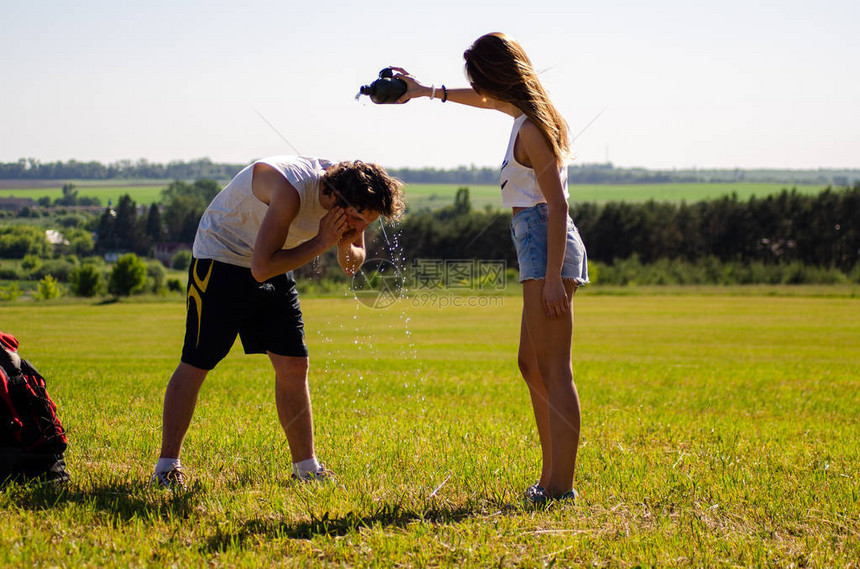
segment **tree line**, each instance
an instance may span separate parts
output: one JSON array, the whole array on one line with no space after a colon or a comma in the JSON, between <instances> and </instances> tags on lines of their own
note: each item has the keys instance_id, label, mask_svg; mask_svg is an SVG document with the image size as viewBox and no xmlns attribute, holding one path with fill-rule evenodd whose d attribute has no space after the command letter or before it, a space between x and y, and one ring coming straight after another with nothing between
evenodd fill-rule
<instances>
[{"instance_id":1,"label":"tree line","mask_svg":"<svg viewBox=\"0 0 860 569\"><path fill-rule=\"evenodd\" d=\"M644 265L666 259L693 262L710 257L720 262L778 264L797 262L820 267L833 267L848 273L860 263L860 186L859 182L853 188L827 189L816 195L801 194L793 190L761 198L738 199L736 195L691 204L658 202L632 203L572 203L571 214L584 240L590 260L611 264L636 257ZM503 259L515 267L516 260L510 237L511 212L473 211L469 205L467 188L459 191L454 205L434 212L423 212L407 216L400 229L399 240L406 258ZM378 238L374 241L379 255L385 255L384 244Z\"/></svg>"},{"instance_id":2,"label":"tree line","mask_svg":"<svg viewBox=\"0 0 860 569\"><path fill-rule=\"evenodd\" d=\"M593 281L606 285L656 284L824 284L860 282L860 183L850 189L828 189L813 197L786 190L777 195L741 201L735 196L690 204L657 203L576 203L570 208L589 251L589 271ZM0 265L0 280L10 283L0 287L0 300L13 300L23 294L17 283L22 280L39 281L33 298L54 298L66 289L78 296L89 296L106 293L117 295L181 289L179 281L166 279L159 261L143 261L136 255L151 256L153 244L165 240L192 244L201 213L220 187L211 179L193 183L175 182L163 191L162 204L139 209L128 195L122 197L116 207L83 221L77 213L54 218L64 227L62 244L49 245L44 229L26 223L0 227L0 257L22 259L19 266ZM468 187L457 191L452 205L436 211L410 214L399 224L386 228L380 222L368 228L368 257L394 261L409 275L417 260L464 260L505 261L508 268L507 282L514 282L516 259L510 236L511 213L489 209L476 211L471 208ZM295 271L302 290L341 290L348 279L339 268L333 250ZM190 250L177 251L170 261L174 269L185 269L190 262ZM94 254L113 250L128 251L113 267Z\"/></svg>"},{"instance_id":3,"label":"tree line","mask_svg":"<svg viewBox=\"0 0 860 569\"><path fill-rule=\"evenodd\" d=\"M572 203L571 212L586 245L590 261L601 264L609 281L605 267L623 267L628 277L616 275L616 280L637 280L630 276L648 274L651 281L675 272L674 282L706 282L725 270L750 273L739 280L790 282L805 282L796 264L860 275L860 182L852 188L827 189L814 196L791 190L761 198L740 199L735 195L693 203L642 202ZM86 222L78 213L58 217L66 243L53 250L80 256L119 250L149 257L154 244L165 241L183 243L191 247L202 212L221 188L214 180L199 180L192 184L176 180L163 190L161 203L140 209L127 194L113 207ZM509 268L517 265L510 235L511 212L472 208L467 187L461 187L450 206L438 210L410 213L398 224L383 231L381 223L373 224L368 231L369 258L395 259L408 266L416 259L459 259L504 260ZM29 225L0 226L0 258L52 257L44 231ZM326 255L298 272L303 279L340 278L334 255ZM765 268L775 266L789 268L763 275ZM665 267L657 273L643 267ZM45 267L43 272L54 274L55 268Z\"/></svg>"},{"instance_id":4,"label":"tree line","mask_svg":"<svg viewBox=\"0 0 860 569\"><path fill-rule=\"evenodd\" d=\"M222 188L216 181L209 179L202 179L191 184L178 180L173 182L162 191L160 204L151 203L145 215L139 215L137 206L128 193L121 197L115 209L106 209L99 218L96 228L96 247L98 251L123 250L145 255L154 244L165 241L192 244L199 221L206 207Z\"/></svg>"},{"instance_id":5,"label":"tree line","mask_svg":"<svg viewBox=\"0 0 860 569\"><path fill-rule=\"evenodd\" d=\"M769 182L774 183L849 186L860 180L860 169L783 170L767 169L687 169L653 170L642 168L621 168L609 163L598 164L575 164L568 167L569 182L573 184L612 184ZM243 168L246 164L216 163L207 158L186 161L172 161L165 164L150 162L146 160L122 160L107 164L94 161L41 162L33 158L23 158L14 162L0 163L0 179L53 180L85 179L90 180L129 179L157 179L196 180L206 178L226 182ZM426 183L476 185L493 185L499 182L499 168L470 165L447 169L431 168L389 168L389 172L407 183Z\"/></svg>"},{"instance_id":6,"label":"tree line","mask_svg":"<svg viewBox=\"0 0 860 569\"><path fill-rule=\"evenodd\" d=\"M43 162L33 158L22 158L15 162L0 163L0 179L43 180L66 180L70 179L93 180L128 179L163 179L194 180L204 178L223 180L230 179L243 168L245 164L215 163L206 157L189 161L172 161L165 164L152 162L142 159L136 161L122 160L107 164L94 161L83 162L74 160L67 161Z\"/></svg>"},{"instance_id":7,"label":"tree line","mask_svg":"<svg viewBox=\"0 0 860 569\"><path fill-rule=\"evenodd\" d=\"M777 264L796 262L848 271L860 263L860 182L852 188L827 189L814 196L786 189L778 194L741 200L735 195L695 203L645 202L572 203L571 214L586 244L590 259L609 264L635 257L646 265L663 259L693 262L709 257L724 262ZM517 264L510 238L510 211L472 210L467 187L459 189L452 205L439 210L409 214L396 230L404 258L487 259L505 260L511 267ZM192 244L201 213L220 188L213 180L201 180L192 184L176 181L163 191L161 208L153 204L145 216L137 216L134 202L126 194L114 210L105 210L98 222L96 248L102 250L120 249L145 254L152 244L164 240ZM391 245L376 223L368 234L374 255L389 257Z\"/></svg>"}]
</instances>

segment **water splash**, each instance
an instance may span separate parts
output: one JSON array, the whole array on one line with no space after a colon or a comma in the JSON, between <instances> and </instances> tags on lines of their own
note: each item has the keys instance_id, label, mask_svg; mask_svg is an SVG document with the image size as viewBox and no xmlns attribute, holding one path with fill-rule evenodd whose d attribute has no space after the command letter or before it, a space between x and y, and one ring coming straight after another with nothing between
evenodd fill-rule
<instances>
[{"instance_id":1,"label":"water splash","mask_svg":"<svg viewBox=\"0 0 860 569\"><path fill-rule=\"evenodd\" d=\"M380 218L380 227L391 261L400 272L401 278L400 296L401 301L409 298L409 292L405 258L400 242L401 229L396 229L390 237L384 224ZM398 304L400 310L399 319L402 323L404 335L407 341L403 347L402 359L414 362L413 373L416 380L414 386L425 381L424 375L420 365L417 350L410 325L412 318L408 311L409 306L407 302L402 302ZM409 388L408 381L403 386Z\"/></svg>"}]
</instances>

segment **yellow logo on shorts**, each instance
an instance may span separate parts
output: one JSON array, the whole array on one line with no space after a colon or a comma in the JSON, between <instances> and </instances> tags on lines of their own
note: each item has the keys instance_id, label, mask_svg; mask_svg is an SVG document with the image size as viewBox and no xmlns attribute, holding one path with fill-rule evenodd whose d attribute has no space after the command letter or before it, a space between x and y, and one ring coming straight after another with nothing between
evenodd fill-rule
<instances>
[{"instance_id":1,"label":"yellow logo on shorts","mask_svg":"<svg viewBox=\"0 0 860 569\"><path fill-rule=\"evenodd\" d=\"M214 261L210 261L208 272L202 280L198 277L197 267L199 260L195 259L192 272L193 280L192 286L188 286L187 307L188 310L193 299L195 305L197 316L197 337L195 347L199 346L199 341L202 315L202 308L203 300L201 294L206 292L212 272Z\"/></svg>"}]
</instances>

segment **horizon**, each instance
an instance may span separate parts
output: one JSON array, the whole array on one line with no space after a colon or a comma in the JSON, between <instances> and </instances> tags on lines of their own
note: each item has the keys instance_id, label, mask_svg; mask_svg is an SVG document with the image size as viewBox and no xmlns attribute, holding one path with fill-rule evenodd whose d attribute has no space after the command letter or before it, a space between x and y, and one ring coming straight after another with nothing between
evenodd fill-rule
<instances>
[{"instance_id":1,"label":"horizon","mask_svg":"<svg viewBox=\"0 0 860 569\"><path fill-rule=\"evenodd\" d=\"M737 167L706 167L700 166L684 167L652 168L644 166L622 166L611 162L607 163L596 162L584 163L567 162L567 167L594 168L607 167L620 170L644 170L654 172L703 172L714 171L727 172L734 171L757 172L802 172L835 171L860 172L860 166L852 167L816 167L806 168L752 167L741 168ZM205 156L201 156L188 159L175 159L164 161L155 161L144 158L122 158L108 162L95 159L87 159L71 158L67 160L45 160L35 157L20 157L14 160L0 160L0 164L7 164L30 160L35 160L40 164L61 163L65 164L74 163L82 164L91 163L97 163L107 166L128 162L132 165L143 163L166 166L175 163L191 164L202 161L208 161L214 165L224 165L245 166L265 157L253 158L247 161L217 161ZM414 170L418 171L432 169L444 171L454 171L462 168L469 169L498 169L499 165L458 164L447 167L425 166L392 166L381 164L384 168L394 170Z\"/></svg>"},{"instance_id":2,"label":"horizon","mask_svg":"<svg viewBox=\"0 0 860 569\"><path fill-rule=\"evenodd\" d=\"M71 7L20 3L6 7L0 52L10 87L0 91L0 162L16 161L22 156L39 156L41 162L68 161L79 155L107 164L139 155L154 163L208 156L217 163L249 163L251 158L287 153L376 162L392 168L455 168L466 163L495 168L501 162L510 132L510 116L424 99L397 106L353 101L356 92L387 65L401 65L427 84L467 87L461 54L479 35L499 29L523 44L553 101L570 124L576 164L612 163L618 167L655 170L720 169L854 169L860 166L860 77L849 71L860 65L860 39L853 28L860 19L860 3L829 0L814 6L794 0L775 6L733 0L707 7L671 0L642 5L614 0L599 4L553 0L533 3L526 12L512 2L499 2L490 11L476 1L402 7L381 3L356 8L340 0L321 6L286 6L253 1L239 8L193 0L142 6L85 0Z\"/></svg>"}]
</instances>

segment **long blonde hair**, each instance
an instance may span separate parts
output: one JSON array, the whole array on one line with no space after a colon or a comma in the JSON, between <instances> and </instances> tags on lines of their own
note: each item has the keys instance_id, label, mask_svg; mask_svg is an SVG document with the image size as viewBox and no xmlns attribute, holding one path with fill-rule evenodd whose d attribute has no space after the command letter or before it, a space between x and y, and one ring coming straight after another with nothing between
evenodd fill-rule
<instances>
[{"instance_id":1,"label":"long blonde hair","mask_svg":"<svg viewBox=\"0 0 860 569\"><path fill-rule=\"evenodd\" d=\"M563 163L569 152L570 145L567 123L552 103L548 95L540 82L531 62L521 45L515 40L502 33L491 33L480 37L464 53L467 72L475 90L496 99L513 105L523 112L542 132L559 165Z\"/></svg>"}]
</instances>

